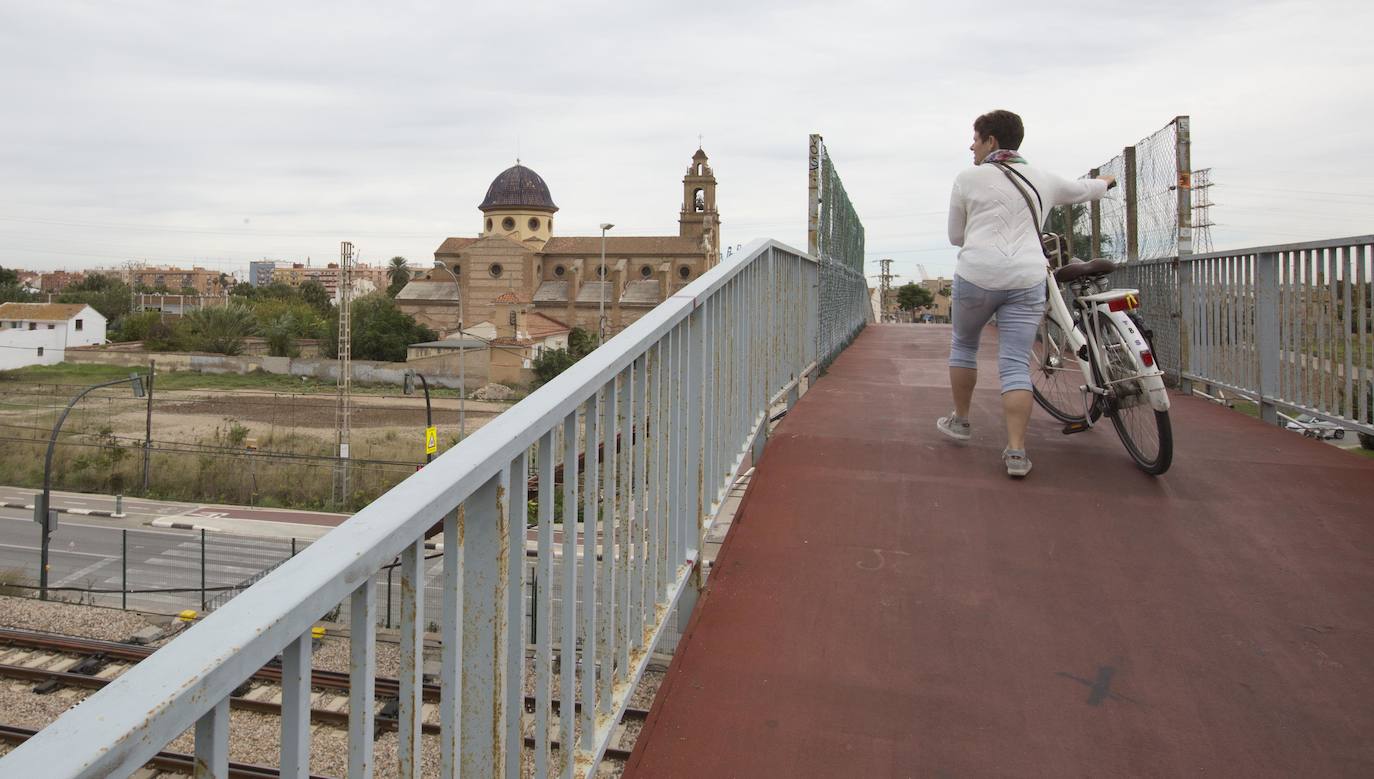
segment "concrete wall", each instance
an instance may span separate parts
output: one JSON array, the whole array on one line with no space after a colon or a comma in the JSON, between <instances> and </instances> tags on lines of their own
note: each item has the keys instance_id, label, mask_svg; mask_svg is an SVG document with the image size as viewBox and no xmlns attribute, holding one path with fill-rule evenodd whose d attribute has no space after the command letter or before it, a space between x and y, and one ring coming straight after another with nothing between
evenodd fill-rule
<instances>
[{"instance_id":1,"label":"concrete wall","mask_svg":"<svg viewBox=\"0 0 1374 779\"><path fill-rule=\"evenodd\" d=\"M128 366L133 367L146 366L150 360L155 360L160 371L193 371L205 373L227 373L244 374L257 371L273 374L305 377L337 382L339 361L321 358L294 358L262 356L228 356L211 354L114 351L95 349L69 349L66 353L66 362ZM418 366L406 363L354 360L352 364L352 380L357 382L402 385L405 370ZM425 372L426 378L433 386L456 388L459 383L455 365L454 375ZM476 388L485 383L485 375L473 376L470 363L466 382L469 388Z\"/></svg>"}]
</instances>

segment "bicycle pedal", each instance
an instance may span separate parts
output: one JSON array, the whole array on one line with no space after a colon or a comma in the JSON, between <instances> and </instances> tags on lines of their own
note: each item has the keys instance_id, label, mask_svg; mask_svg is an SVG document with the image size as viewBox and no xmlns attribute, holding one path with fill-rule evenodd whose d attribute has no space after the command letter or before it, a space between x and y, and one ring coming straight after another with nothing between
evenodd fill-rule
<instances>
[{"instance_id":1,"label":"bicycle pedal","mask_svg":"<svg viewBox=\"0 0 1374 779\"><path fill-rule=\"evenodd\" d=\"M1085 421L1080 421L1066 424L1061 432L1065 435L1069 435L1086 431L1091 429L1091 425Z\"/></svg>"}]
</instances>

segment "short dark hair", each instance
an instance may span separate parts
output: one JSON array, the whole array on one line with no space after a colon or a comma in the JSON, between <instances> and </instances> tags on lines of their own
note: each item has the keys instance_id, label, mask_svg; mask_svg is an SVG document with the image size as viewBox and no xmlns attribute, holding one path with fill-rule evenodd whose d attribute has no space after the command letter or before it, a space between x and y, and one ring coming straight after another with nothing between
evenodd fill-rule
<instances>
[{"instance_id":1,"label":"short dark hair","mask_svg":"<svg viewBox=\"0 0 1374 779\"><path fill-rule=\"evenodd\" d=\"M972 128L981 138L996 137L1000 148L1007 149L1019 149L1024 137L1024 128L1022 120L1017 114L1004 110L995 110L977 117Z\"/></svg>"}]
</instances>

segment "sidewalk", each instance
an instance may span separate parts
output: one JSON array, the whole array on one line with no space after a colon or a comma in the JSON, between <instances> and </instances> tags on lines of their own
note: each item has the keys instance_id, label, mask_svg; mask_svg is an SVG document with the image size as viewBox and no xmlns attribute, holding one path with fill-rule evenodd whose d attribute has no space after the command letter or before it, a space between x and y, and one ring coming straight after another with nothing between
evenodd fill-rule
<instances>
[{"instance_id":1,"label":"sidewalk","mask_svg":"<svg viewBox=\"0 0 1374 779\"><path fill-rule=\"evenodd\" d=\"M974 439L964 446L941 437L932 425L950 406L945 368L947 326L870 326L789 414L771 439L629 764L626 777L1374 776L1374 463L1193 398L1174 397L1174 468L1160 479L1145 475L1133 465L1110 426L1069 437L1037 410L1028 439L1035 470L1024 482L1010 480L1002 470L998 391L985 383L974 396ZM981 375L995 384L995 365L986 361Z\"/></svg>"}]
</instances>

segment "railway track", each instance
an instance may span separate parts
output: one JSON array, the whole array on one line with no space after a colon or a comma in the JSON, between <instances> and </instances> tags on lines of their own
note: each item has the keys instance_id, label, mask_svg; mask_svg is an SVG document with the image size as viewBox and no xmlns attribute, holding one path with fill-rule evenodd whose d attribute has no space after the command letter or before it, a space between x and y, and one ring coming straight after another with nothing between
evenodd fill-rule
<instances>
[{"instance_id":1,"label":"railway track","mask_svg":"<svg viewBox=\"0 0 1374 779\"><path fill-rule=\"evenodd\" d=\"M157 650L153 647L21 630L0 628L0 677L36 683L32 692L43 695L64 687L93 690L104 687L128 669ZM313 669L311 683L312 687L311 720L315 723L344 728L348 726L349 673ZM281 668L273 663L260 669L233 693L230 700L231 708L277 716L281 713ZM376 732L397 729L394 702L399 696L399 680L379 677L375 681L375 693L380 703L375 719ZM421 690L424 707L422 733L439 734L437 705L440 699L440 684L424 684ZM605 753L608 759L626 761L631 754L617 736ZM231 776L277 776L276 770L244 765L242 774L231 771ZM623 732L626 721L644 721L649 711L628 707L618 727ZM166 770L173 770L173 761L187 756L167 753ZM525 696L526 711L532 711L537 703L532 696ZM527 748L537 745L533 737L524 738ZM0 737L13 741L19 737L0 733ZM559 712L561 704L555 698L552 710ZM551 738L551 746L557 748L559 743ZM10 728L17 733L25 729Z\"/></svg>"},{"instance_id":2,"label":"railway track","mask_svg":"<svg viewBox=\"0 0 1374 779\"><path fill-rule=\"evenodd\" d=\"M195 756L176 752L162 751L151 759L140 772L134 774L130 779L156 779L168 774L182 776L194 773ZM228 775L229 779L274 779L281 776L277 769L265 766L230 761ZM0 725L0 740L18 745L36 734L34 730L5 725ZM328 779L330 778L312 774L310 779Z\"/></svg>"}]
</instances>

